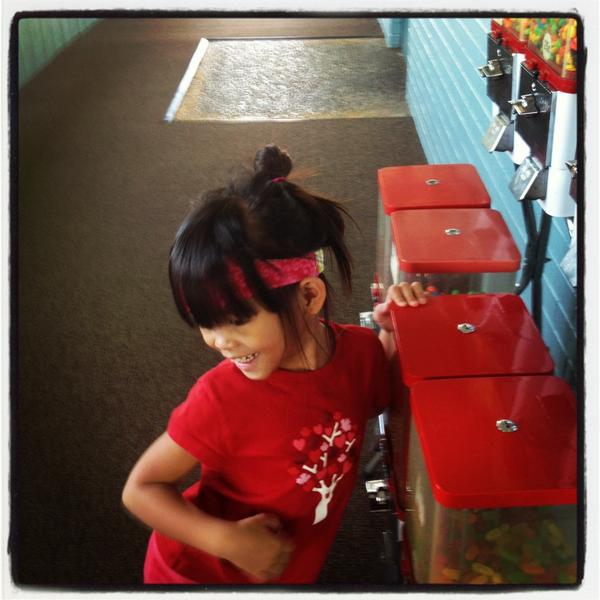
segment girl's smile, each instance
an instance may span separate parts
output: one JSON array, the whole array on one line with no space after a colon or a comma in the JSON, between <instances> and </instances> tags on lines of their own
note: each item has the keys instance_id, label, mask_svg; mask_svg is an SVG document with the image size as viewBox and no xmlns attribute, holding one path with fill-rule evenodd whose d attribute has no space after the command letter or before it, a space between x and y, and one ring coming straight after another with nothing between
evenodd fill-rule
<instances>
[{"instance_id":1,"label":"girl's smile","mask_svg":"<svg viewBox=\"0 0 600 600\"><path fill-rule=\"evenodd\" d=\"M207 345L221 353L224 358L230 360L248 379L259 380L267 379L276 369L299 370L307 370L320 367L328 360L327 352L323 353L323 347L327 347L326 341L327 337L326 331L317 320L317 340L314 333L309 332L307 324L302 327L301 339L296 340L294 335L286 331L279 316L266 310L257 304L255 308L257 313L248 320L242 323L230 322L211 328L200 328L201 335Z\"/></svg>"},{"instance_id":2,"label":"girl's smile","mask_svg":"<svg viewBox=\"0 0 600 600\"><path fill-rule=\"evenodd\" d=\"M243 372L250 372L256 365L256 360L259 356L259 353L254 353L242 357L234 358L229 359Z\"/></svg>"},{"instance_id":3,"label":"girl's smile","mask_svg":"<svg viewBox=\"0 0 600 600\"><path fill-rule=\"evenodd\" d=\"M254 353L242 357L234 358L229 359L231 360L237 364L243 364L247 365L253 361L258 355L258 353Z\"/></svg>"}]
</instances>

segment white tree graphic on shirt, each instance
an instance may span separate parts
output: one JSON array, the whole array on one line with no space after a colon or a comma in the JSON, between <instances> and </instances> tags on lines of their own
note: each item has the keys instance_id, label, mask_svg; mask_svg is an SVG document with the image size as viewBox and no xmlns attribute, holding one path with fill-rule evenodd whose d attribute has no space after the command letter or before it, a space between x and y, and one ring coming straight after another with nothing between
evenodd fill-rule
<instances>
[{"instance_id":1,"label":"white tree graphic on shirt","mask_svg":"<svg viewBox=\"0 0 600 600\"><path fill-rule=\"evenodd\" d=\"M313 524L319 523L327 517L329 504L334 494L335 489L346 473L350 471L356 461L357 455L357 436L356 427L348 417L344 418L341 413L337 412L325 419L325 423L303 428L300 432L300 437L291 441L298 454L297 459L290 469L290 473L296 476L296 483L301 486L304 491L318 493L321 497L315 509L315 514Z\"/></svg>"}]
</instances>

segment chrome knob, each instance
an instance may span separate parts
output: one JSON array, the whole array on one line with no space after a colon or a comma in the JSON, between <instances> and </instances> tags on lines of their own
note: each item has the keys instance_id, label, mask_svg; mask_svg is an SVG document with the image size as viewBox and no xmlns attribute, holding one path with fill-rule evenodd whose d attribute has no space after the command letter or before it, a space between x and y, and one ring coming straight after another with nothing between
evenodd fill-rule
<instances>
[{"instance_id":1,"label":"chrome knob","mask_svg":"<svg viewBox=\"0 0 600 600\"><path fill-rule=\"evenodd\" d=\"M496 420L496 427L499 431L504 432L516 432L518 429L518 425L514 421L507 419Z\"/></svg>"},{"instance_id":2,"label":"chrome knob","mask_svg":"<svg viewBox=\"0 0 600 600\"><path fill-rule=\"evenodd\" d=\"M577 175L577 160L574 160L570 161L566 161L565 164L569 170L572 178L575 178Z\"/></svg>"}]
</instances>

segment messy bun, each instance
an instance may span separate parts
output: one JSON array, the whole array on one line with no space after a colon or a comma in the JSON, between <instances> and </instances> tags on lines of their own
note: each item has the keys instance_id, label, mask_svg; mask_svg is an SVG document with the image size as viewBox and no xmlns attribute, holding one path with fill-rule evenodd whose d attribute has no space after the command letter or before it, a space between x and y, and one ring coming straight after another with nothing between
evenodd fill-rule
<instances>
[{"instance_id":1,"label":"messy bun","mask_svg":"<svg viewBox=\"0 0 600 600\"><path fill-rule=\"evenodd\" d=\"M290 156L287 151L280 149L276 144L269 144L256 152L254 163L254 168L255 174L269 180L282 177L287 177L292 169L292 161Z\"/></svg>"}]
</instances>

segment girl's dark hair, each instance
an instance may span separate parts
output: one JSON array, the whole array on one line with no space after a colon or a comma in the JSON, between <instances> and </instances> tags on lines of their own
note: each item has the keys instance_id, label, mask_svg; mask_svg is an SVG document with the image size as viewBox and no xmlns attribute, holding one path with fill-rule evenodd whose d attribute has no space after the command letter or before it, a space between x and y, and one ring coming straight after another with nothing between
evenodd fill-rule
<instances>
[{"instance_id":1,"label":"girl's dark hair","mask_svg":"<svg viewBox=\"0 0 600 600\"><path fill-rule=\"evenodd\" d=\"M293 170L290 155L271 143L256 153L253 172L241 172L228 186L205 193L199 206L186 217L176 235L169 259L169 276L174 299L180 315L190 326L210 328L231 319L245 321L256 313L252 304L238 294L228 275L228 265L232 262L240 267L256 301L270 311L289 318L297 284L271 289L266 286L257 271L253 260L298 257L321 248L329 250L337 265L343 287L347 292L351 290L351 260L344 236L346 210L337 202L309 192L284 178ZM329 291L330 287L325 276L320 274ZM326 302L324 317L328 321L328 307Z\"/></svg>"}]
</instances>

